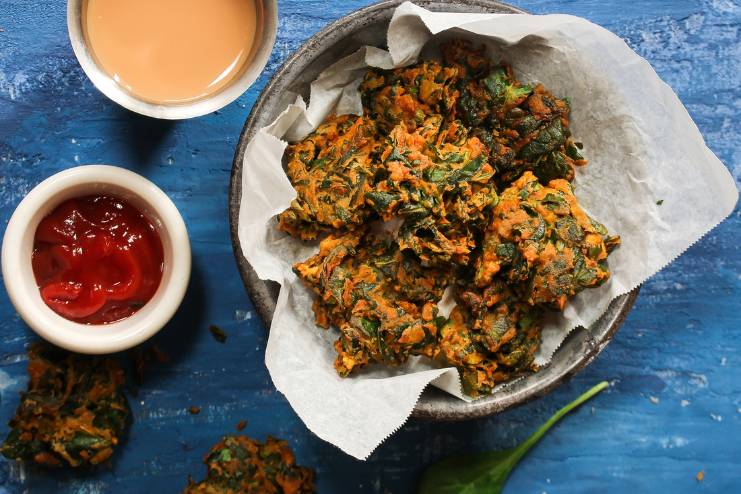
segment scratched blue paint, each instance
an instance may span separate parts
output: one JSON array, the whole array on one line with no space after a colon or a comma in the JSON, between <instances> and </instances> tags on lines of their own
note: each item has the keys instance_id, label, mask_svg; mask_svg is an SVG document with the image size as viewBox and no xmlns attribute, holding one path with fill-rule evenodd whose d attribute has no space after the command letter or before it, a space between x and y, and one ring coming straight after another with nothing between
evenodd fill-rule
<instances>
[{"instance_id":1,"label":"scratched blue paint","mask_svg":"<svg viewBox=\"0 0 741 494\"><path fill-rule=\"evenodd\" d=\"M169 365L155 367L132 403L135 423L112 468L95 473L45 472L0 461L0 492L100 493L175 492L185 484L188 475L203 476L201 457L210 444L244 418L249 422L247 432L259 438L272 434L289 439L301 463L317 466L320 493L410 493L423 466L456 452L513 447L560 406L597 381L608 378L614 387L557 426L514 473L506 493L701 492L741 492L741 264L739 211L643 287L636 307L611 345L586 371L545 398L492 418L457 424L410 423L383 444L367 463L354 460L310 434L273 386L262 362L266 335L241 284L231 252L227 218L227 186L234 143L261 86L286 57L309 36L334 19L369 2L357 0L339 2L282 0L278 40L267 70L253 88L223 111L192 121L169 123L140 118L115 106L98 93L80 70L67 43L64 1L2 0L0 4L0 218L3 228L23 194L51 173L82 163L113 162L141 173L159 184L179 206L191 233L194 256L193 280L184 306L156 342L174 358ZM592 0L521 0L515 4L536 13L568 13L583 16L621 35L677 92L713 149L741 182L741 6L734 0L650 0L639 2ZM18 402L18 393L25 385L24 346L34 339L0 290L0 435ZM230 335L226 345L217 344L205 328L217 323ZM203 408L195 417L184 411L193 404ZM700 469L706 473L701 484L694 477Z\"/></svg>"}]
</instances>

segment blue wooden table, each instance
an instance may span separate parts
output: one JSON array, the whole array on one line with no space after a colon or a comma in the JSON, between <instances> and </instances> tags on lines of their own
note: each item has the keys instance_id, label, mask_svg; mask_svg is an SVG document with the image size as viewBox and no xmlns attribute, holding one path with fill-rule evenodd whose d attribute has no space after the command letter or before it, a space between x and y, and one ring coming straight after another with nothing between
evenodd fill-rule
<instances>
[{"instance_id":1,"label":"blue wooden table","mask_svg":"<svg viewBox=\"0 0 741 494\"><path fill-rule=\"evenodd\" d=\"M408 423L365 462L356 461L310 434L273 386L262 362L267 334L242 286L232 254L227 221L227 186L235 141L253 102L272 72L309 36L334 19L369 2L360 0L324 1L281 0L278 40L266 71L253 88L222 111L191 121L170 123L141 118L114 105L94 89L78 65L67 41L64 0L1 0L0 5L0 223L3 229L18 202L34 185L55 172L83 163L111 163L130 168L159 184L178 205L190 231L194 256L192 281L184 306L155 342L173 357L170 364L152 367L132 404L134 424L112 467L96 473L45 472L0 460L0 492L98 493L178 492L190 474L200 479L205 471L200 459L209 446L243 419L248 421L247 433L261 439L270 433L289 440L301 463L317 467L320 493L412 493L422 467L450 454L514 446L559 407L599 380L610 380L612 388L559 424L528 456L509 481L507 493L702 492L741 492L741 210L645 285L634 309L614 341L587 370L545 398L492 418L464 423ZM741 7L737 0L647 0L627 3L623 0L521 0L516 5L536 13L568 13L583 16L621 35L677 92L712 148L741 182ZM14 312L4 291L0 290L0 432L2 436L26 383L25 346L36 338ZM226 345L215 341L206 328L215 323L229 333ZM201 414L192 415L186 410L192 405L201 406Z\"/></svg>"}]
</instances>

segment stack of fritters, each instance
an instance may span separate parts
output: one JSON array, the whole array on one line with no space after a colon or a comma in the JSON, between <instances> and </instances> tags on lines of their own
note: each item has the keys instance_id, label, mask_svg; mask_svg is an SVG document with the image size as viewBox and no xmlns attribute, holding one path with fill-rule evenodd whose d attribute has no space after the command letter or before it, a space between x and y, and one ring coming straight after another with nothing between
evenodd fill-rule
<instances>
[{"instance_id":1,"label":"stack of fritters","mask_svg":"<svg viewBox=\"0 0 741 494\"><path fill-rule=\"evenodd\" d=\"M533 358L539 344L542 314L546 310L562 310L567 299L587 287L597 286L610 277L605 258L620 241L582 211L571 189L575 166L586 164L569 132L569 105L540 86L520 85L506 64L495 65L465 42L455 41L442 47L443 62L428 61L393 71L370 69L360 87L365 111L364 116L331 116L309 137L288 148L288 175L297 192L297 198L280 217L280 229L306 241L326 234L317 255L295 266L296 273L318 294L314 308L319 326L339 328L337 370L343 376L371 362L401 364L411 355L423 355L460 368L466 392L472 395L488 393L497 383L534 368ZM449 318L439 316L437 305L447 287L452 288L458 305Z\"/></svg>"}]
</instances>

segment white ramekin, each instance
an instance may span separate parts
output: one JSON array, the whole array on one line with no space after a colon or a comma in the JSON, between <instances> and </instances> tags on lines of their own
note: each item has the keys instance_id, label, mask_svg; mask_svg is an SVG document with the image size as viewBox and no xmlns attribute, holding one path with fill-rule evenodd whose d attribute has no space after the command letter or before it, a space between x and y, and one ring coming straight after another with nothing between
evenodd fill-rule
<instances>
[{"instance_id":1,"label":"white ramekin","mask_svg":"<svg viewBox=\"0 0 741 494\"><path fill-rule=\"evenodd\" d=\"M58 346L71 351L88 354L107 354L131 348L154 335L172 318L182 301L190 278L191 254L189 239L183 219L174 204L164 192L144 177L122 168L104 165L87 165L69 169L54 175L40 183L22 200L9 221L2 244L2 270L5 286L11 301L22 318L41 337ZM160 286L150 301L136 313L121 321L103 325L85 325L67 320L50 309L42 299L32 269L32 255L34 238L39 222L64 200L87 195L112 195L127 201L147 216L157 229L162 242L164 254L164 269Z\"/></svg>"},{"instance_id":2,"label":"white ramekin","mask_svg":"<svg viewBox=\"0 0 741 494\"><path fill-rule=\"evenodd\" d=\"M261 30L252 51L252 55L249 63L236 79L215 94L190 102L167 104L156 104L140 99L122 87L99 66L87 42L84 32L83 19L86 0L68 0L67 9L67 20L69 37L74 52L83 70L96 87L106 96L120 105L134 112L154 118L173 120L187 119L204 115L220 109L237 99L241 95L257 80L268 61L276 39L278 20L278 0L259 0L261 9Z\"/></svg>"}]
</instances>

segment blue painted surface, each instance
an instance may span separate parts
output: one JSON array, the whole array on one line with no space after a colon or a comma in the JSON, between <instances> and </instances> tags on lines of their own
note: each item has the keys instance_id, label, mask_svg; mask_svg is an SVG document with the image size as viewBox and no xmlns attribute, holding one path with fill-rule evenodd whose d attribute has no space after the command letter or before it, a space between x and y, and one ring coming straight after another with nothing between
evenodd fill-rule
<instances>
[{"instance_id":1,"label":"blue painted surface","mask_svg":"<svg viewBox=\"0 0 741 494\"><path fill-rule=\"evenodd\" d=\"M587 370L545 398L492 418L448 425L411 421L378 449L366 463L353 460L309 433L274 387L262 363L266 334L240 281L230 247L227 216L227 185L235 141L253 102L269 76L296 47L328 22L369 2L356 0L342 2L281 0L278 40L267 70L255 86L230 107L203 118L174 124L140 118L115 106L96 91L78 66L67 42L64 0L1 0L0 5L0 220L3 230L13 210L25 193L47 176L80 163L115 163L143 174L161 186L180 208L191 234L194 257L193 277L185 305L156 342L174 358L169 365L155 366L132 404L135 424L111 468L92 474L21 470L0 459L0 493L33 492L78 493L177 492L191 474L198 479L205 473L200 459L209 446L245 418L249 424L246 432L259 438L272 434L289 439L301 463L317 467L320 493L411 493L422 467L442 457L466 451L508 448L524 438L556 409L599 380L611 380L612 388L562 422L533 450L511 478L506 493L703 492L741 492L741 220L740 210L644 286L635 308L611 345ZM522 0L514 3L535 13L568 13L583 16L621 35L677 92L713 149L741 182L741 6L734 0L649 0L638 3L596 0ZM0 435L18 403L18 392L25 387L24 346L35 339L0 291ZM230 335L226 345L215 342L207 330L209 324L218 324ZM203 408L199 416L186 413L191 404ZM701 469L706 473L702 483L694 478Z\"/></svg>"}]
</instances>

